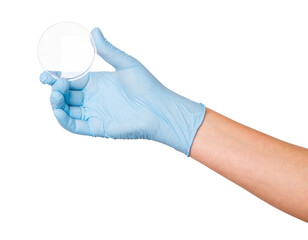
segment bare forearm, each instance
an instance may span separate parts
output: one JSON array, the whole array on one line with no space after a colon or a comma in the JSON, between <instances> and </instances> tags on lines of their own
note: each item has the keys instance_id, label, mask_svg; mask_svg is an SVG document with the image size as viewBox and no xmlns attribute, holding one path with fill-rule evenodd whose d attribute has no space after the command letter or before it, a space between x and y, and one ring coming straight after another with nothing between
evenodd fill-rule
<instances>
[{"instance_id":1,"label":"bare forearm","mask_svg":"<svg viewBox=\"0 0 308 240\"><path fill-rule=\"evenodd\" d=\"M249 128L227 118L207 108L207 112L203 123L197 133L192 146L190 156L215 171L239 185L270 204L296 217L308 222L308 149L302 148L279 140Z\"/></svg>"}]
</instances>

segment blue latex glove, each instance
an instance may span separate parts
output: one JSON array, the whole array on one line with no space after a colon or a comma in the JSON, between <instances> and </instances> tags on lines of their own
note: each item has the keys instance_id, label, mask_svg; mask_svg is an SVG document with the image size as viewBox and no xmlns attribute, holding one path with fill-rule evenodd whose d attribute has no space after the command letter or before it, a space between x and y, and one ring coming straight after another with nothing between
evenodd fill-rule
<instances>
[{"instance_id":1,"label":"blue latex glove","mask_svg":"<svg viewBox=\"0 0 308 240\"><path fill-rule=\"evenodd\" d=\"M51 104L55 115L61 126L71 132L78 134L118 139L151 139L166 144L189 156L192 143L198 129L203 121L205 113L205 108L203 104L194 102L173 92L160 83L139 61L118 49L108 42L99 29L95 28L92 33L98 54L115 68L116 72L91 72L80 79L69 82L65 79L57 80L53 78L46 72L42 73L40 79L42 83L52 85Z\"/></svg>"}]
</instances>

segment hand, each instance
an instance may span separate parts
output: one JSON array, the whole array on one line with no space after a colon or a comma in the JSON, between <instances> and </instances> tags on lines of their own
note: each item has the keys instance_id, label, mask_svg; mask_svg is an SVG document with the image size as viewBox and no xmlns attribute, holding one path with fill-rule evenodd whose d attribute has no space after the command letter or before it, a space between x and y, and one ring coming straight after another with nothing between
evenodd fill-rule
<instances>
[{"instance_id":1,"label":"hand","mask_svg":"<svg viewBox=\"0 0 308 240\"><path fill-rule=\"evenodd\" d=\"M175 93L165 87L137 60L118 49L108 42L99 29L95 28L92 33L98 54L115 68L116 72L90 72L80 79L69 82L64 79L57 80L53 78L46 72L42 73L40 79L42 83L52 85L51 104L55 115L61 126L71 132L79 134L118 139L151 139L166 144L182 152L189 156L191 146L195 135L203 120L205 113L205 108L203 104L194 102Z\"/></svg>"}]
</instances>

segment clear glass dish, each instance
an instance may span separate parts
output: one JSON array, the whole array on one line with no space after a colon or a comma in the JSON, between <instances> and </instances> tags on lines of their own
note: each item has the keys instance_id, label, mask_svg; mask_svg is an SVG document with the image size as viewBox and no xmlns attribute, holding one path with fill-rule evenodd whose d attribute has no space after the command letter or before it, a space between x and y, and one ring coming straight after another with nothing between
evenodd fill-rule
<instances>
[{"instance_id":1,"label":"clear glass dish","mask_svg":"<svg viewBox=\"0 0 308 240\"><path fill-rule=\"evenodd\" d=\"M70 81L77 80L86 74L89 70L94 60L96 51L95 45L92 36L89 31L78 23L70 22L60 22L49 27L42 35L39 41L37 52L39 63L43 69L56 79L65 78Z\"/></svg>"}]
</instances>

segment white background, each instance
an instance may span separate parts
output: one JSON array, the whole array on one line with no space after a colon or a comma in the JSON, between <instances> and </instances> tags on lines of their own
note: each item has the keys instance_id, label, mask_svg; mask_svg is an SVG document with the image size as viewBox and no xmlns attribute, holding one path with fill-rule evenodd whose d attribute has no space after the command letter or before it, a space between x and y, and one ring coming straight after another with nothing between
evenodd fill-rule
<instances>
[{"instance_id":1,"label":"white background","mask_svg":"<svg viewBox=\"0 0 308 240\"><path fill-rule=\"evenodd\" d=\"M307 147L308 143L308 13L308 1L259 0L255 1L196 1L169 1L165 0L145 1L119 1L115 0L85 1L39 1L29 0L25 1L1 1L0 6L1 43L0 48L1 69L0 180L0 239L109 239L308 239L308 225L272 207L199 163L168 147L155 142L138 140L132 141L103 139L74 135L61 128L54 117L49 104L50 87L39 83L40 67L37 60L36 49L39 38L43 31L53 23L66 20L78 22L90 29L98 25L110 42L137 58L162 82L171 89L195 101L202 102L207 106L237 121L283 140ZM97 57L93 70L110 70L113 69Z\"/></svg>"}]
</instances>

